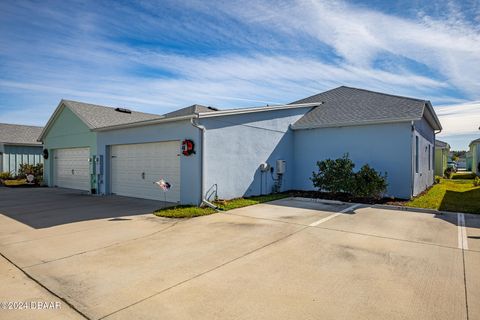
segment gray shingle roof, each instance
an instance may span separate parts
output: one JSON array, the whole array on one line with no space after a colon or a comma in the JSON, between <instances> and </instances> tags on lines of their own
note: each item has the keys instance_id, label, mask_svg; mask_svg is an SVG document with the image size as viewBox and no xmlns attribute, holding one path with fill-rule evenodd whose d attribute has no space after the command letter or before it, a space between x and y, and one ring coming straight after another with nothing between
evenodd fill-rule
<instances>
[{"instance_id":1,"label":"gray shingle roof","mask_svg":"<svg viewBox=\"0 0 480 320\"><path fill-rule=\"evenodd\" d=\"M36 141L41 132L43 128L42 127L22 125L10 124L0 124L0 143L7 144L20 144L37 145L41 145L41 143Z\"/></svg>"},{"instance_id":2,"label":"gray shingle roof","mask_svg":"<svg viewBox=\"0 0 480 320\"><path fill-rule=\"evenodd\" d=\"M110 107L91 104L67 100L62 100L63 104L71 110L85 122L90 129L94 129L143 121L161 118L163 117L160 115L138 112L132 110L131 113L125 113L116 111L114 107Z\"/></svg>"},{"instance_id":3,"label":"gray shingle roof","mask_svg":"<svg viewBox=\"0 0 480 320\"><path fill-rule=\"evenodd\" d=\"M344 126L368 123L422 119L425 105L429 101L412 98L398 96L343 86L337 88L294 102L291 104L302 103L323 102L323 104L314 108L307 113L294 124L292 126L293 129L297 129L319 127L325 127Z\"/></svg>"},{"instance_id":4,"label":"gray shingle roof","mask_svg":"<svg viewBox=\"0 0 480 320\"><path fill-rule=\"evenodd\" d=\"M447 143L443 141L439 140L435 140L435 147L438 148L448 148L446 149L450 148L450 145Z\"/></svg>"},{"instance_id":5,"label":"gray shingle roof","mask_svg":"<svg viewBox=\"0 0 480 320\"><path fill-rule=\"evenodd\" d=\"M194 105L180 109L174 111L166 114L163 116L167 117L171 117L184 116L208 112L218 111L218 109L197 104L194 104Z\"/></svg>"}]
</instances>

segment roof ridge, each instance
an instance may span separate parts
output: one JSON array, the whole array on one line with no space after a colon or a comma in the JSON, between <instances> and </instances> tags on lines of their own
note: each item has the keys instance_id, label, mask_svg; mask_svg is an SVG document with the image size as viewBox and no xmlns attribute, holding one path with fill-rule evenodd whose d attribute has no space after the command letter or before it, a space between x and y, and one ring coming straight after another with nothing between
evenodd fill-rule
<instances>
[{"instance_id":1,"label":"roof ridge","mask_svg":"<svg viewBox=\"0 0 480 320\"><path fill-rule=\"evenodd\" d=\"M76 100L62 99L63 102L72 102L74 103L88 105L92 107L105 108L116 110L114 109L119 108L125 108L131 110L132 112L145 114L150 115L158 116L161 117L162 115L154 113L149 113L132 109L129 107L121 106L123 107L117 106L109 106L92 103L79 101Z\"/></svg>"},{"instance_id":2,"label":"roof ridge","mask_svg":"<svg viewBox=\"0 0 480 320\"><path fill-rule=\"evenodd\" d=\"M347 88L362 91L372 93L389 96L393 97L406 99L413 100L421 102L425 102L429 101L425 99L421 99L410 97L404 96L391 94L389 93L385 93L377 91L369 90L370 89L359 88L342 85L343 86L341 86L331 90L333 90L344 87L345 88Z\"/></svg>"},{"instance_id":3,"label":"roof ridge","mask_svg":"<svg viewBox=\"0 0 480 320\"><path fill-rule=\"evenodd\" d=\"M43 128L43 126L34 125L20 124L6 123L0 122L0 125L6 125L21 126L28 127Z\"/></svg>"}]
</instances>

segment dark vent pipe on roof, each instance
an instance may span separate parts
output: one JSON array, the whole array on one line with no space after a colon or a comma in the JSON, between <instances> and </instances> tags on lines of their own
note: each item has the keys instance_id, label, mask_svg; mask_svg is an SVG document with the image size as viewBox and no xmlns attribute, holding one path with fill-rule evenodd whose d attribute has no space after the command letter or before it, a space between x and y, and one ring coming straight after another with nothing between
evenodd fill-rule
<instances>
[{"instance_id":1,"label":"dark vent pipe on roof","mask_svg":"<svg viewBox=\"0 0 480 320\"><path fill-rule=\"evenodd\" d=\"M125 113L130 114L133 112L129 109L123 108L117 108L119 107L115 108L115 111Z\"/></svg>"}]
</instances>

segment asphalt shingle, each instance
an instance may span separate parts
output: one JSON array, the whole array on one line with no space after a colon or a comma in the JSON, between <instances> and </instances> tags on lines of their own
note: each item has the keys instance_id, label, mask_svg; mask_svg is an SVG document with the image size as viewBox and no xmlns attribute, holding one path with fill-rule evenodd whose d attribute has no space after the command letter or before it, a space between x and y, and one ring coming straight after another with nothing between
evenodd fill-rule
<instances>
[{"instance_id":1,"label":"asphalt shingle","mask_svg":"<svg viewBox=\"0 0 480 320\"><path fill-rule=\"evenodd\" d=\"M166 114L163 116L167 117L172 118L170 117L184 116L196 114L201 113L211 112L218 111L218 109L197 104L194 104L194 105L180 109L174 111Z\"/></svg>"},{"instance_id":2,"label":"asphalt shingle","mask_svg":"<svg viewBox=\"0 0 480 320\"><path fill-rule=\"evenodd\" d=\"M0 123L0 143L7 144L20 144L37 145L41 145L41 142L37 142L37 139L41 132L43 128L42 127L22 125L10 124L4 124Z\"/></svg>"},{"instance_id":3,"label":"asphalt shingle","mask_svg":"<svg viewBox=\"0 0 480 320\"><path fill-rule=\"evenodd\" d=\"M425 106L428 101L412 98L397 96L360 89L343 86L337 88L303 99L293 102L292 104L319 102L324 104L312 109L296 122L292 127L294 129L321 127L343 126L366 123L396 121L418 119L422 118Z\"/></svg>"},{"instance_id":4,"label":"asphalt shingle","mask_svg":"<svg viewBox=\"0 0 480 320\"><path fill-rule=\"evenodd\" d=\"M159 115L139 112L131 110L131 113L127 113L116 111L114 107L103 106L68 100L62 100L64 105L69 108L83 120L91 129L95 129L138 122L149 120L162 118L163 116Z\"/></svg>"}]
</instances>

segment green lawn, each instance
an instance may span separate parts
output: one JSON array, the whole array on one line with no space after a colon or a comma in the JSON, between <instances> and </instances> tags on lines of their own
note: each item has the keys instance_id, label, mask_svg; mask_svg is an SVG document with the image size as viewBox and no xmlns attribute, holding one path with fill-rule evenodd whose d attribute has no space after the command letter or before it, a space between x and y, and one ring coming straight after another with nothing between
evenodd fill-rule
<instances>
[{"instance_id":1,"label":"green lawn","mask_svg":"<svg viewBox=\"0 0 480 320\"><path fill-rule=\"evenodd\" d=\"M458 173L454 173L453 172L452 179L474 179L476 175L474 173L470 172L456 172Z\"/></svg>"},{"instance_id":2,"label":"green lawn","mask_svg":"<svg viewBox=\"0 0 480 320\"><path fill-rule=\"evenodd\" d=\"M212 208L206 207L200 207L184 205L179 206L172 207L170 208L160 209L154 212L154 214L161 217L176 218L189 218L206 215L212 214L218 212ZM284 198L290 196L287 194L273 194L271 195L257 196L245 198L241 198L223 201L219 202L215 202L215 206L216 205L222 210L228 211L233 209L271 201Z\"/></svg>"},{"instance_id":3,"label":"green lawn","mask_svg":"<svg viewBox=\"0 0 480 320\"><path fill-rule=\"evenodd\" d=\"M473 180L445 179L441 179L440 183L433 186L424 194L417 197L411 201L409 201L406 205L411 207L428 208L446 211L464 212L471 213L480 213L480 187L473 187Z\"/></svg>"}]
</instances>

